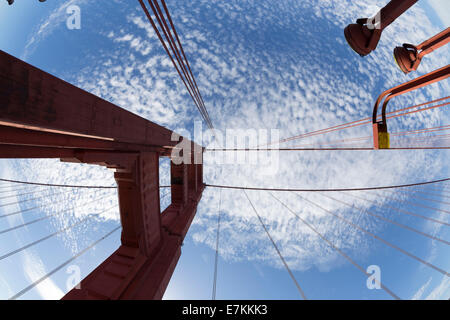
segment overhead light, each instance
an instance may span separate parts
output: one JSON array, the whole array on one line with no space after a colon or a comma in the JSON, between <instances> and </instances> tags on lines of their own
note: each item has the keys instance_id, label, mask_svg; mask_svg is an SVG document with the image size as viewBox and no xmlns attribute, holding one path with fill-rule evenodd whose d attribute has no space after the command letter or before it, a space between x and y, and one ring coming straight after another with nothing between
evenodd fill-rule
<instances>
[{"instance_id":1,"label":"overhead light","mask_svg":"<svg viewBox=\"0 0 450 320\"><path fill-rule=\"evenodd\" d=\"M379 11L376 15L371 18L365 18L359 19L353 24L348 25L344 30L345 37L350 47L361 56L365 56L369 54L374 50L375 50L379 41L383 30L419 0L391 0L388 4Z\"/></svg>"},{"instance_id":2,"label":"overhead light","mask_svg":"<svg viewBox=\"0 0 450 320\"><path fill-rule=\"evenodd\" d=\"M400 69L406 74L417 69L423 57L428 54L432 52L438 48L444 46L450 42L450 27L429 39L417 46L409 44L404 44L400 47L396 47L394 50L394 57L397 64Z\"/></svg>"},{"instance_id":3,"label":"overhead light","mask_svg":"<svg viewBox=\"0 0 450 320\"><path fill-rule=\"evenodd\" d=\"M347 26L344 30L344 34L348 44L353 50L361 56L366 56L375 49L377 45L381 35L381 31L377 29L369 29L366 23L369 19L358 19L356 24L351 24Z\"/></svg>"}]
</instances>

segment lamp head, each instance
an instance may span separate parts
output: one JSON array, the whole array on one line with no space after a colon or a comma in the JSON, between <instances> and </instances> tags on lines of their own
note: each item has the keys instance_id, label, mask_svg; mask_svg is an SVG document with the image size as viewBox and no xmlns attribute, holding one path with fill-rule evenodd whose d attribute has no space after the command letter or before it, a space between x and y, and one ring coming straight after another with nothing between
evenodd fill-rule
<instances>
[{"instance_id":1,"label":"lamp head","mask_svg":"<svg viewBox=\"0 0 450 320\"><path fill-rule=\"evenodd\" d=\"M379 41L381 34L381 29L369 29L367 25L363 24L369 19L358 19L356 24L351 24L347 26L344 30L344 34L348 44L352 49L362 57L367 55L371 53L376 47Z\"/></svg>"},{"instance_id":2,"label":"lamp head","mask_svg":"<svg viewBox=\"0 0 450 320\"><path fill-rule=\"evenodd\" d=\"M418 53L417 48L412 45L405 44L401 47L396 47L394 50L394 58L399 68L406 74L412 71L416 70L420 62L420 59L418 59Z\"/></svg>"}]
</instances>

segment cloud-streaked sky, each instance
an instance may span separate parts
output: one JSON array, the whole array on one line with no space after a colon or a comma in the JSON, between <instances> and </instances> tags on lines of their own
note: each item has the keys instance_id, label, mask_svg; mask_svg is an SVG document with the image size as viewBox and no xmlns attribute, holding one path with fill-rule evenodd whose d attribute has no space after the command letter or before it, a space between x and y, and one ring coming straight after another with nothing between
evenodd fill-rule
<instances>
[{"instance_id":1,"label":"cloud-streaked sky","mask_svg":"<svg viewBox=\"0 0 450 320\"><path fill-rule=\"evenodd\" d=\"M405 76L396 67L392 57L392 47L406 42L419 43L442 29L441 22L432 21L424 7L416 5L385 31L376 51L363 59L350 50L343 36L343 27L361 17L373 15L387 1L324 1L208 1L198 0L168 4L214 125L219 129L279 129L281 138L320 129L370 116L374 101L383 90L448 64L449 48L438 50L424 60L418 72ZM193 123L199 116L189 96L137 3L116 0L109 3L100 12L98 4L77 0L71 0L43 15L41 23L35 26L20 56L76 85L159 124L178 131L187 130L193 133ZM205 182L212 183L251 186L327 188L398 184L448 177L448 151L371 151L355 152L337 152L280 153L278 172L269 175L254 165L226 165L218 167L205 155ZM299 271L315 269L325 272L343 265L345 261L299 221L289 214L267 194L249 191L249 196L260 211L272 235L292 269ZM267 240L245 196L238 191L222 191L221 211L223 215L221 254L226 261L251 261L265 266L282 267L276 252L261 244ZM293 195L279 195L291 208L319 227L324 235L346 252L363 260L373 260L374 241L343 222L335 219ZM25 180L102 185L113 183L111 171L98 167L69 164L46 160L21 160L14 164L17 176ZM219 191L207 188L188 238L195 243L214 248ZM448 124L447 110L434 110L388 121L392 133ZM370 216L350 210L344 205L321 196L307 194L307 198L343 215L374 233L386 232L386 226ZM450 91L450 84L446 81L392 101L388 108L405 107L443 96ZM285 145L321 142L371 135L371 127L365 126L333 134L323 138L296 141ZM60 228L82 219L86 212L98 212L102 207L112 205L116 199L112 197L105 202L74 211L70 219L51 219L52 226ZM70 4L78 4L82 10L82 31L65 31L65 8ZM82 233L69 232L61 239L74 254L89 243L88 239L79 240ZM449 250L430 241L423 244L429 249L428 259L443 263L440 257ZM430 232L448 234L448 229L437 228L434 224L405 220ZM95 197L83 194L74 199L75 208ZM368 202L342 197L364 209L372 208ZM449 286L446 277L434 290L442 295ZM103 214L101 219L117 221L117 213ZM48 207L49 211L63 210L64 202ZM422 288L432 290L430 281L425 281ZM426 297L419 286L415 297ZM448 218L437 213L430 213L432 217ZM391 211L381 213L387 217L393 216ZM380 207L390 200L381 198ZM48 49L53 47L60 47L52 54ZM73 51L64 51L61 47L66 46ZM437 9L436 3L431 0L430 5Z\"/></svg>"}]
</instances>

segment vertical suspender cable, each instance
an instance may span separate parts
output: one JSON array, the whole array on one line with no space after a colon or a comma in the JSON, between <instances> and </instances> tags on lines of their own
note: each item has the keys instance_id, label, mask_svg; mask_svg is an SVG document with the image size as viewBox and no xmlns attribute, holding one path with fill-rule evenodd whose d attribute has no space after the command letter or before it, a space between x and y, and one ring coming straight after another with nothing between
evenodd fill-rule
<instances>
[{"instance_id":1,"label":"vertical suspender cable","mask_svg":"<svg viewBox=\"0 0 450 320\"><path fill-rule=\"evenodd\" d=\"M212 300L216 300L217 275L218 267L219 246L220 231L221 213L221 191L223 190L220 190L219 197L219 203L218 220L217 225L216 246L215 258L214 273L213 288L212 293Z\"/></svg>"},{"instance_id":2,"label":"vertical suspender cable","mask_svg":"<svg viewBox=\"0 0 450 320\"><path fill-rule=\"evenodd\" d=\"M282 255L280 251L270 234L258 213L252 202L248 196L245 190L243 190L245 195L250 203L250 204L258 219L265 231L268 237L278 254L281 260L298 290L301 295L305 300L307 299L302 289L293 274Z\"/></svg>"},{"instance_id":3,"label":"vertical suspender cable","mask_svg":"<svg viewBox=\"0 0 450 320\"><path fill-rule=\"evenodd\" d=\"M359 270L368 277L371 275L366 272L366 270L359 265L352 259L346 254L337 247L311 225L297 214L285 204L280 200L271 193L273 192L269 192L270 195L279 202L295 216L301 221L310 229L314 232L331 247L334 249L345 258ZM379 283L381 288L395 299L397 300L401 299L399 297L384 285L377 279L374 280Z\"/></svg>"}]
</instances>

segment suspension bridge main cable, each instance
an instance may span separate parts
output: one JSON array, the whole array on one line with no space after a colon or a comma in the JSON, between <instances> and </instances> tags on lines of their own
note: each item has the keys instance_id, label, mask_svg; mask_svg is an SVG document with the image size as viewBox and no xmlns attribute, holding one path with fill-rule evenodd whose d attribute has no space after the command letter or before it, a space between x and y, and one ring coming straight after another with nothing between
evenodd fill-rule
<instances>
[{"instance_id":1,"label":"suspension bridge main cable","mask_svg":"<svg viewBox=\"0 0 450 320\"><path fill-rule=\"evenodd\" d=\"M257 211L252 202L248 196L245 190L243 190L244 193L250 203L250 204L258 219L266 233L271 242L279 256L290 276L297 288L304 300L306 300L307 299L303 291L292 272L289 267L287 263L281 253L278 247L274 241L266 227Z\"/></svg>"},{"instance_id":2,"label":"suspension bridge main cable","mask_svg":"<svg viewBox=\"0 0 450 320\"><path fill-rule=\"evenodd\" d=\"M169 21L169 24L167 22L157 0L148 0L148 2L169 46L173 53L171 53L158 28L152 18L143 0L138 0L141 6L150 23L162 45L173 64L179 76L200 113L202 117L207 124L209 128L213 130L214 128L210 118L191 68L178 35L166 4L164 0L161 0L162 5ZM170 23L171 28L168 28ZM176 39L175 42L174 35ZM178 61L179 67L177 64Z\"/></svg>"},{"instance_id":3,"label":"suspension bridge main cable","mask_svg":"<svg viewBox=\"0 0 450 320\"><path fill-rule=\"evenodd\" d=\"M315 233L331 247L335 250L342 256L346 259L360 271L369 278L370 274L362 267L341 250L337 247L322 234L318 231L310 224L291 209L271 192L267 192L281 204L296 217L306 225L310 229ZM375 279L375 281L379 284L381 288L395 299L400 301L400 298L388 288L382 284L381 280Z\"/></svg>"},{"instance_id":4,"label":"suspension bridge main cable","mask_svg":"<svg viewBox=\"0 0 450 320\"><path fill-rule=\"evenodd\" d=\"M157 1L149 0L148 2L154 14L159 25L162 30L167 42L168 42L171 49L185 77L184 79L179 72L179 74L183 81L186 79L189 85L189 89L187 86L186 88L191 90L192 94L191 95L199 110L203 117L205 118L205 113L200 101L199 96L195 88L191 79L187 74L186 66L181 58L180 53L165 19ZM158 32L156 28L154 32ZM166 49L166 51L170 56L170 54ZM161 37L158 38L162 41ZM151 25L154 26L154 24ZM195 98L192 95L193 94Z\"/></svg>"},{"instance_id":5,"label":"suspension bridge main cable","mask_svg":"<svg viewBox=\"0 0 450 320\"><path fill-rule=\"evenodd\" d=\"M305 133L287 138L284 138L277 141L273 141L264 145L270 145L282 143L294 140L302 139L310 137L315 136L346 129L360 126L370 124L372 123L372 117L368 117L362 119L338 125L333 126L326 128ZM417 110L407 112L400 114L395 114L400 112L409 110L445 100L449 99L450 96L445 97L408 107L399 109L387 113L385 114L390 116L386 118L389 119L405 115L432 109L442 107L450 104L450 102L443 103L433 106ZM377 116L380 118L382 116Z\"/></svg>"},{"instance_id":6,"label":"suspension bridge main cable","mask_svg":"<svg viewBox=\"0 0 450 320\"><path fill-rule=\"evenodd\" d=\"M168 41L176 57L182 68L184 74L190 84L196 98L196 100L201 107L204 115L208 121L208 125L210 125L209 116L208 114L196 82L190 67L177 33L169 12L166 5L165 0L160 0L163 6L170 23L172 29L177 40L177 42L180 47L179 49L174 39L174 38L166 21L157 0L148 1L166 37L166 40ZM158 12L156 12L151 4L153 2ZM181 56L180 50L183 54L184 60ZM168 33L169 38L167 38Z\"/></svg>"},{"instance_id":7,"label":"suspension bridge main cable","mask_svg":"<svg viewBox=\"0 0 450 320\"><path fill-rule=\"evenodd\" d=\"M10 300L14 300L18 298L27 292L32 289L55 273L57 272L82 255L89 250L121 228L121 226L118 226L108 233L75 255L45 275L28 286L13 296L8 299Z\"/></svg>"},{"instance_id":8,"label":"suspension bridge main cable","mask_svg":"<svg viewBox=\"0 0 450 320\"><path fill-rule=\"evenodd\" d=\"M31 182L15 180L4 179L0 178L0 181L6 181L17 184L33 185L51 187L75 188L94 189L117 189L117 186L100 186L80 185L69 185L57 184L43 183ZM162 185L164 186L159 186L159 188L169 188L172 186L168 185Z\"/></svg>"},{"instance_id":9,"label":"suspension bridge main cable","mask_svg":"<svg viewBox=\"0 0 450 320\"><path fill-rule=\"evenodd\" d=\"M0 181L7 182L9 182L19 184L34 185L52 187L56 187L77 188L98 189L117 189L117 187L115 186L99 186L79 185L68 185L56 184L42 183L30 182L14 180L6 179L1 179L0 177Z\"/></svg>"},{"instance_id":10,"label":"suspension bridge main cable","mask_svg":"<svg viewBox=\"0 0 450 320\"><path fill-rule=\"evenodd\" d=\"M194 76L188 60L185 53L182 45L175 27L172 20L170 13L167 8L165 1L166 0L162 0L162 3L168 17L170 24L171 25L178 43L180 47L182 53L185 60L195 86L196 87L205 112L208 118L209 119L209 117L203 98L197 84L196 80ZM213 128L212 122L209 120L209 121L212 128Z\"/></svg>"}]
</instances>

